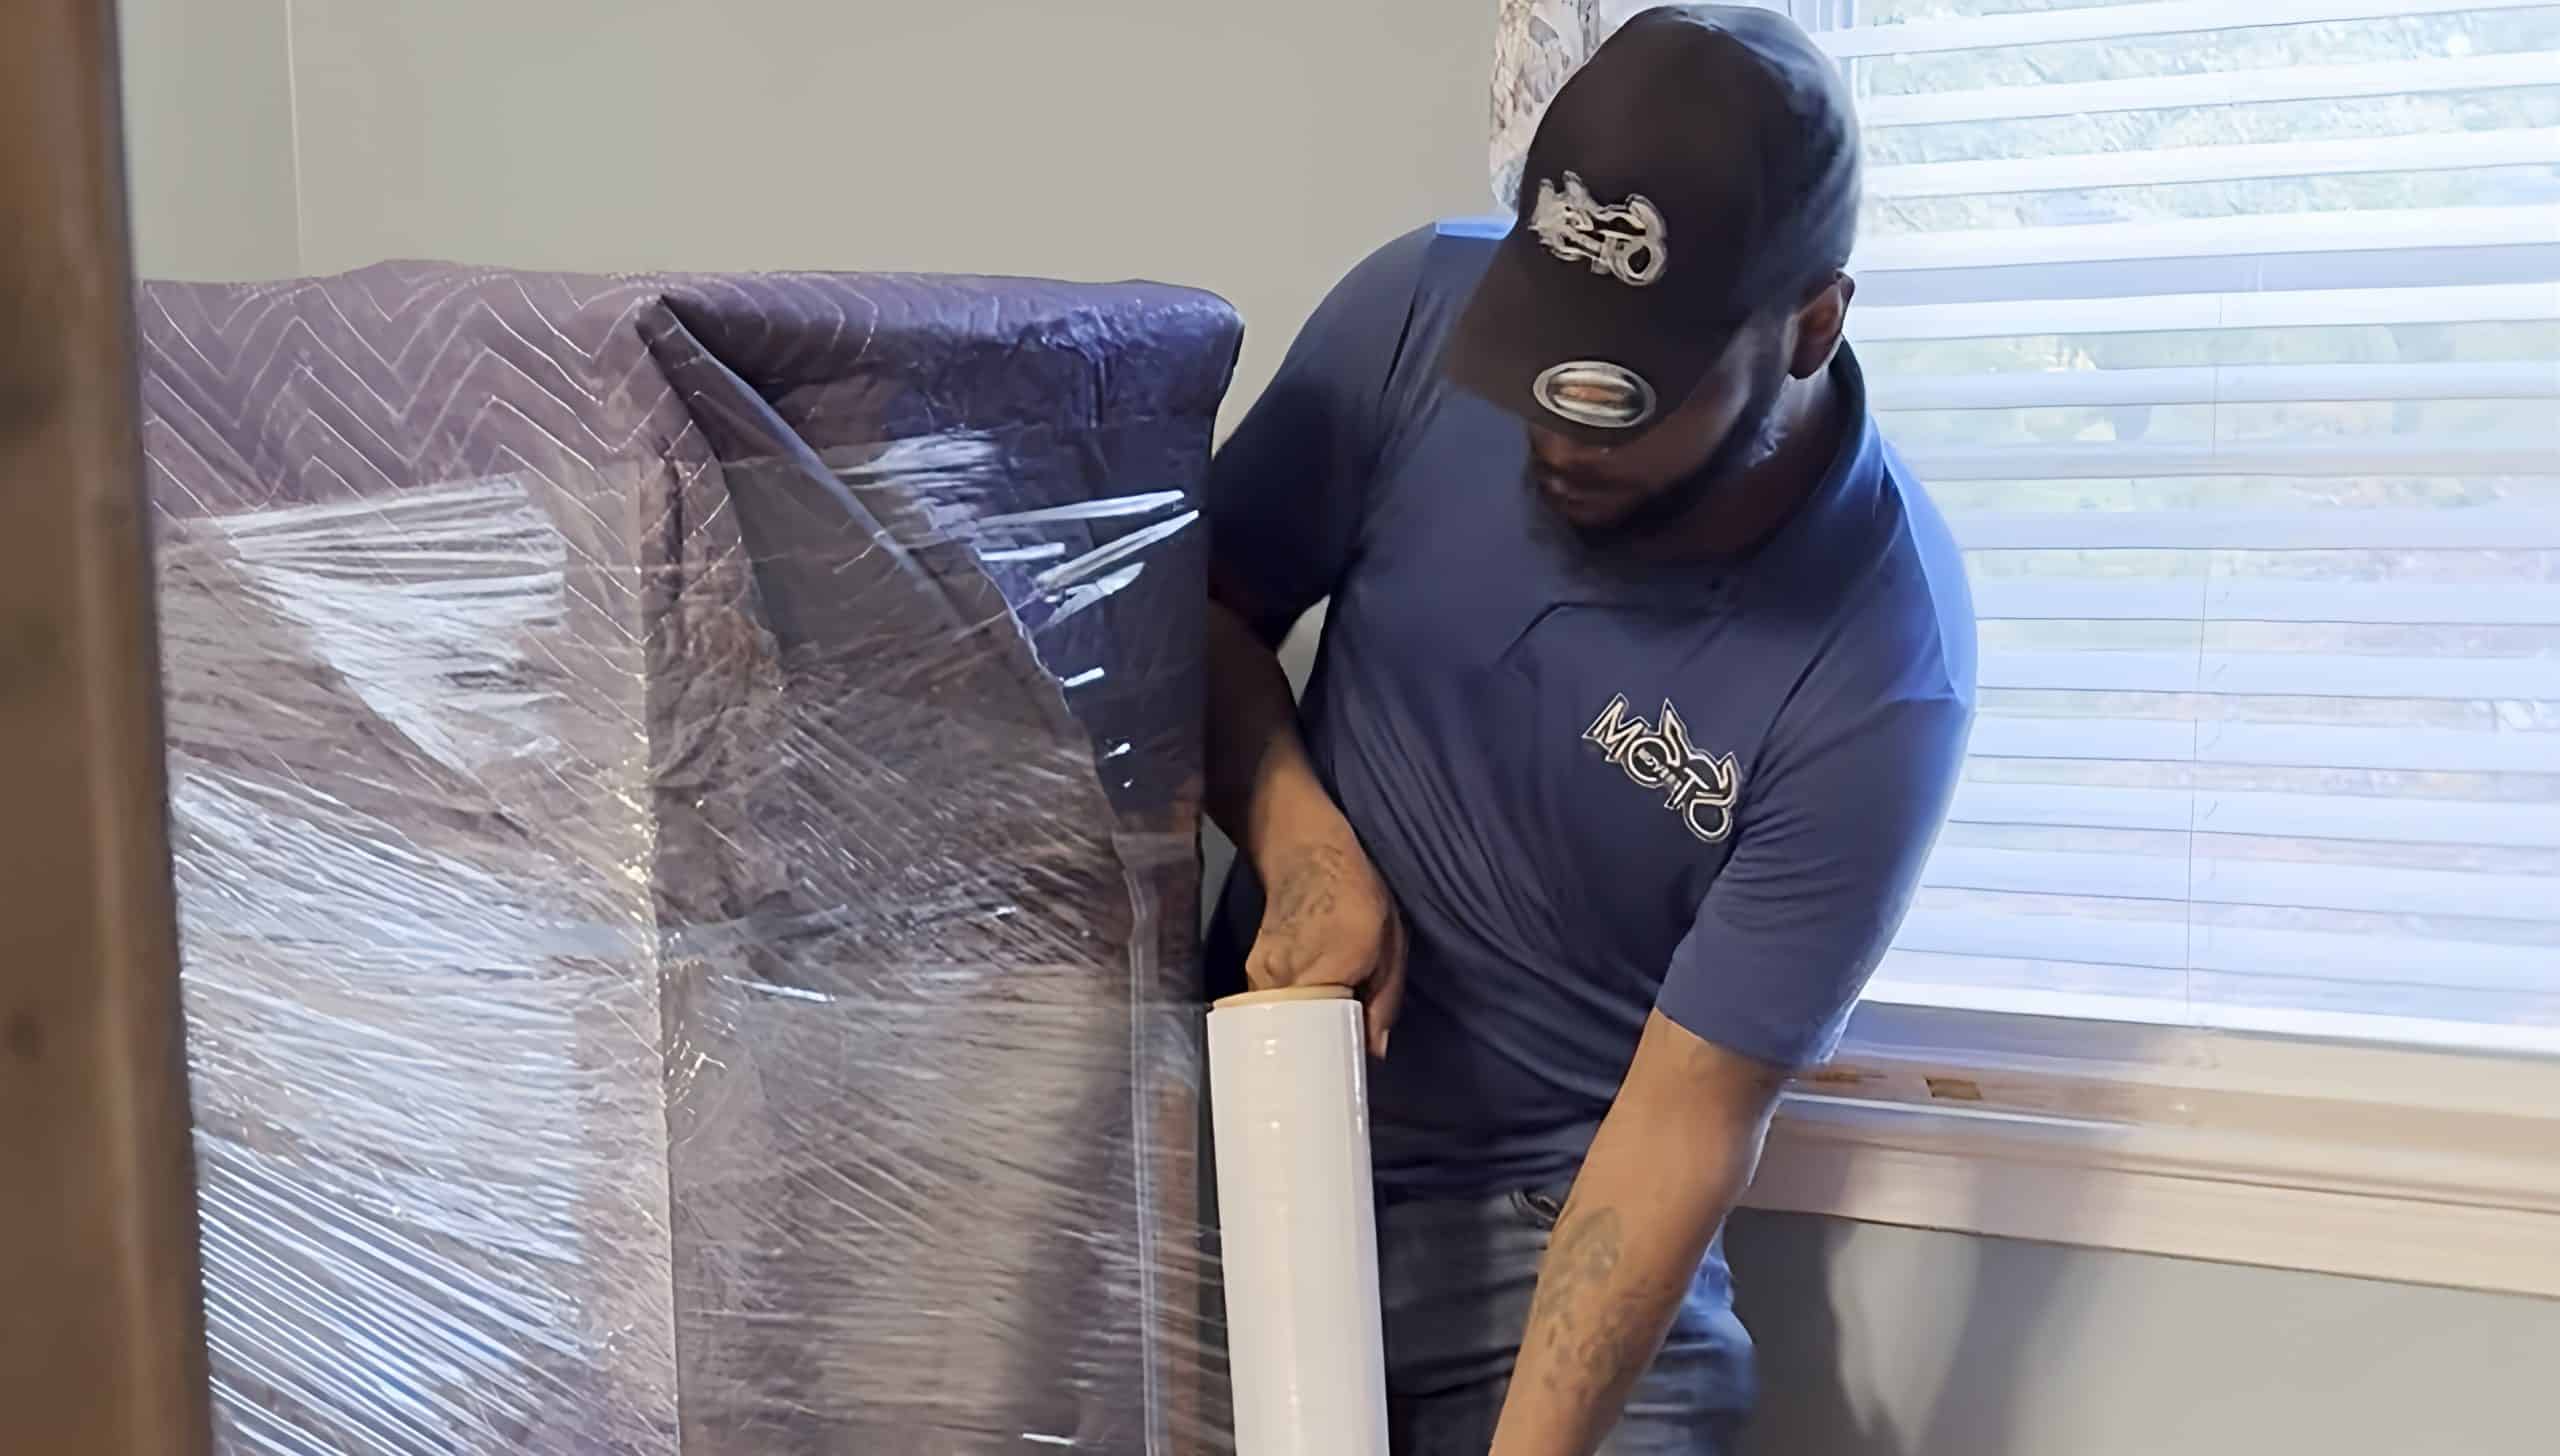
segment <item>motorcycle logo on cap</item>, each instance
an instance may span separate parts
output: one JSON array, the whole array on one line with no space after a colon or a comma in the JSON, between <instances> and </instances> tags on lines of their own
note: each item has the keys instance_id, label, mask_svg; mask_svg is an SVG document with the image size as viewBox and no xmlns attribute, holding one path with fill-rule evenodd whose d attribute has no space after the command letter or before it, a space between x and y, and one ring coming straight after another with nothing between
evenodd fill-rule
<instances>
[{"instance_id":1,"label":"motorcycle logo on cap","mask_svg":"<svg viewBox=\"0 0 2560 1456\"><path fill-rule=\"evenodd\" d=\"M1658 404L1655 390L1642 376L1620 365L1600 360L1577 360L1556 365L1539 374L1531 392L1541 406L1560 417L1581 425L1602 429L1631 429L1651 418Z\"/></svg>"},{"instance_id":2,"label":"motorcycle logo on cap","mask_svg":"<svg viewBox=\"0 0 2560 1456\"><path fill-rule=\"evenodd\" d=\"M1530 223L1531 230L1557 258L1570 262L1587 262L1593 272L1641 289L1658 281L1668 266L1667 223L1654 203L1639 193L1613 205L1600 204L1577 173L1566 171L1561 193L1553 181L1541 180Z\"/></svg>"}]
</instances>

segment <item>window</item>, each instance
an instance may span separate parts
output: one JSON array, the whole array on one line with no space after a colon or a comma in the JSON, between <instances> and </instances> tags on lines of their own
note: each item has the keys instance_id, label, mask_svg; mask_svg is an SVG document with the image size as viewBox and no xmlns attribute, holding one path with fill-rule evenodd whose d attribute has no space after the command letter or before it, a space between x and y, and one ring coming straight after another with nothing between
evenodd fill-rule
<instances>
[{"instance_id":1,"label":"window","mask_svg":"<svg viewBox=\"0 0 2560 1456\"><path fill-rule=\"evenodd\" d=\"M1969 547L1984 648L1976 755L1922 897L1878 989L1892 1000L2047 1007L2182 1022L2560 1049L2560 5L2333 0L2249 4L1866 0L1823 37L1851 70L1869 130L1870 201L1855 333L1883 419Z\"/></svg>"},{"instance_id":2,"label":"window","mask_svg":"<svg viewBox=\"0 0 2560 1456\"><path fill-rule=\"evenodd\" d=\"M2560 1059L2560 891L2560 4L2479 0L1801 0L1791 7L1848 69L1867 125L1870 200L1851 329L1881 418L1968 547L1984 646L1975 754L1925 886L1842 1062L1791 1105L1758 1198L1775 1206L2560 1294Z\"/></svg>"}]
</instances>

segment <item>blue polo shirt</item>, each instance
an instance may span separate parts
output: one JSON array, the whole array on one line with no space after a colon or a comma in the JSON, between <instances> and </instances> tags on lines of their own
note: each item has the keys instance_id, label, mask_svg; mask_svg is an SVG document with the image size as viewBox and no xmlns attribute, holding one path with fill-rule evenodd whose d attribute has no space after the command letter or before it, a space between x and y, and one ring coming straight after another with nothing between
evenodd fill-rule
<instances>
[{"instance_id":1,"label":"blue polo shirt","mask_svg":"<svg viewBox=\"0 0 2560 1456\"><path fill-rule=\"evenodd\" d=\"M1960 559L1943 521L1873 425L1856 361L1844 350L1834 368L1853 423L1826 476L1798 511L1747 557L1645 570L1598 562L1552 524L1525 482L1525 425L1443 380L1440 352L1500 231L1448 223L1393 242L1349 274L1306 325L1274 381L1213 463L1205 501L1217 569L1260 609L1259 633L1274 643L1319 599L1332 602L1300 720L1315 766L1401 906L1411 938L1405 1008L1370 1086L1377 1176L1387 1196L1467 1196L1558 1184L1576 1169L1655 1009L1702 1039L1787 1069L1826 1058L1908 904L1960 769L1974 698L1975 627ZM1237 874L1210 940L1213 985L1235 987L1261 904L1250 874Z\"/></svg>"}]
</instances>

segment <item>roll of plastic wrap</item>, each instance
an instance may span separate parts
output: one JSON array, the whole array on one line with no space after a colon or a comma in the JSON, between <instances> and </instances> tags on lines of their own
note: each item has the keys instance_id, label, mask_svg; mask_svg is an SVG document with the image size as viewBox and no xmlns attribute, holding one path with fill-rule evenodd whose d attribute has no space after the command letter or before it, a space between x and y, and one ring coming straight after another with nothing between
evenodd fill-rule
<instances>
[{"instance_id":1,"label":"roll of plastic wrap","mask_svg":"<svg viewBox=\"0 0 2560 1456\"><path fill-rule=\"evenodd\" d=\"M1360 1006L1338 987L1233 996L1214 1005L1207 1020L1218 1194L1237 1456L1388 1456L1386 1399Z\"/></svg>"}]
</instances>

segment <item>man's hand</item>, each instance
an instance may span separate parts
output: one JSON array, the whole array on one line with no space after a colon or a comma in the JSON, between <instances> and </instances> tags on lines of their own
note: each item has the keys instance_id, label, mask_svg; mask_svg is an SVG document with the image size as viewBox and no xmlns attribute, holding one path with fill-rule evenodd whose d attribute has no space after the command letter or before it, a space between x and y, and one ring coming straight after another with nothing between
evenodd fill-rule
<instances>
[{"instance_id":1,"label":"man's hand","mask_svg":"<svg viewBox=\"0 0 2560 1456\"><path fill-rule=\"evenodd\" d=\"M1319 781L1299 736L1289 684L1272 651L1233 608L1213 599L1208 612L1208 798L1212 814L1262 880L1266 905L1261 927L1244 969L1254 990L1334 985L1354 988L1364 1000L1370 1055L1383 1058L1402 995L1406 942L1401 916L1353 829Z\"/></svg>"},{"instance_id":2,"label":"man's hand","mask_svg":"<svg viewBox=\"0 0 2560 1456\"><path fill-rule=\"evenodd\" d=\"M1267 908L1245 969L1254 990L1336 984L1356 989L1364 1001L1370 1055L1383 1059L1402 995L1406 943L1402 920L1386 887L1356 841L1347 835L1291 845L1272 852L1272 864L1263 870Z\"/></svg>"}]
</instances>

